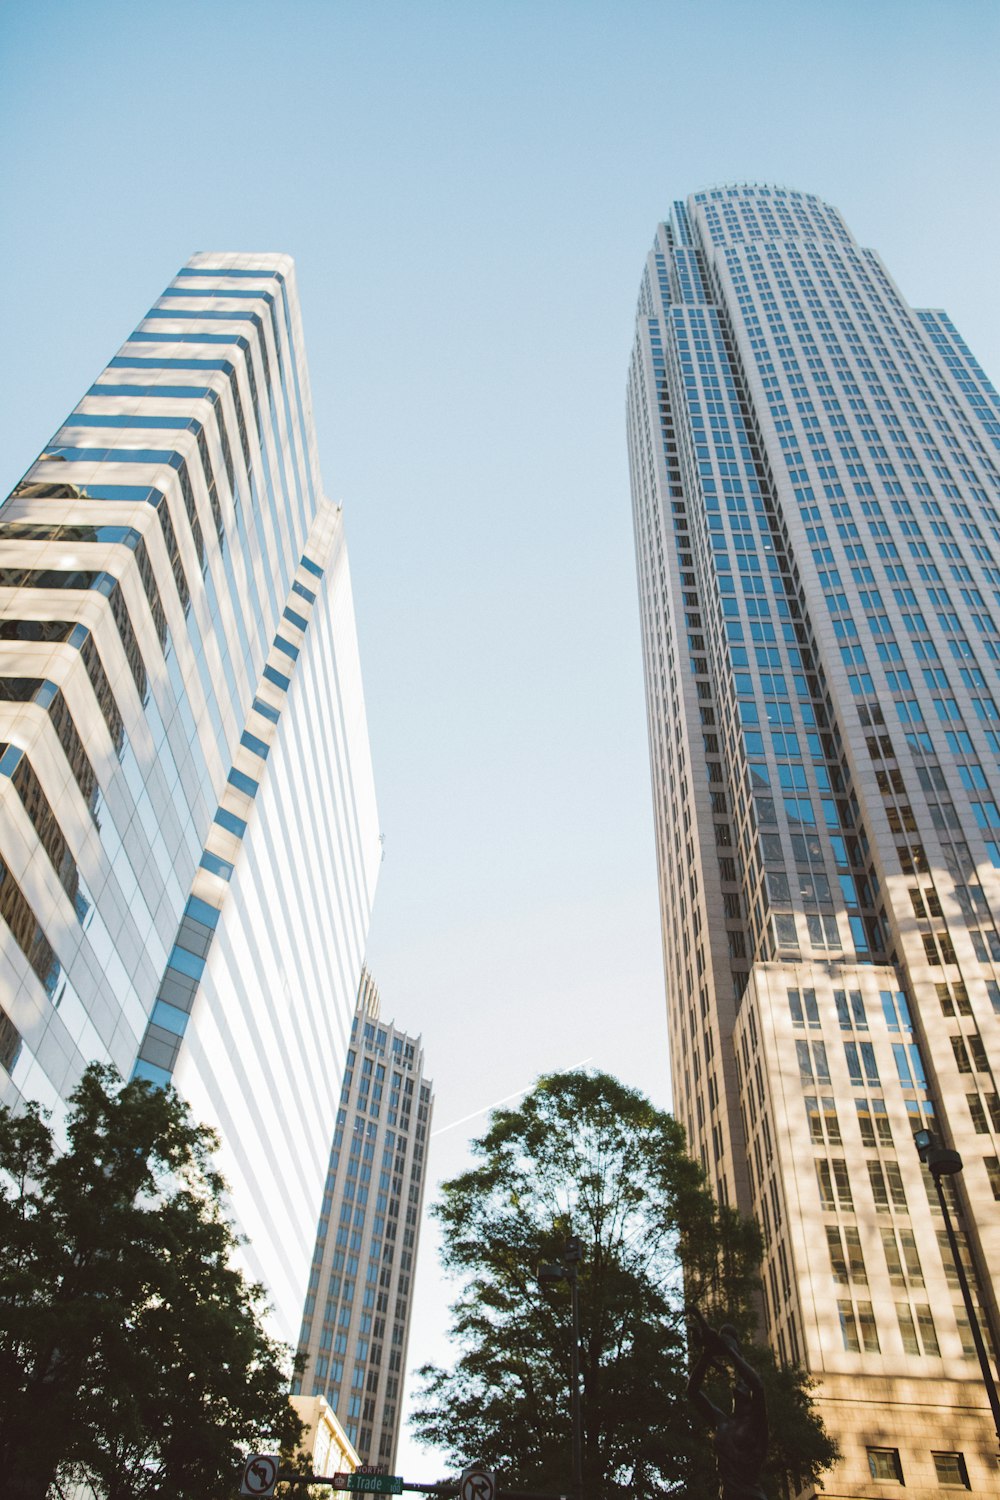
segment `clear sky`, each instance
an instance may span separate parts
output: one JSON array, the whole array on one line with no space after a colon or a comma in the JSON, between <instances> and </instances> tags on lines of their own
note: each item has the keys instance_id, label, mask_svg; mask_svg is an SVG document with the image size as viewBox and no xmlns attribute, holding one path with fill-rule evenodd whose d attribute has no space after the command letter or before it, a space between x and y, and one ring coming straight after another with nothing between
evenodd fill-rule
<instances>
[{"instance_id":1,"label":"clear sky","mask_svg":"<svg viewBox=\"0 0 1000 1500\"><path fill-rule=\"evenodd\" d=\"M590 1059L667 1104L669 1092L624 424L624 383L639 275L657 223L674 198L722 181L769 181L816 192L836 204L916 305L945 306L995 379L1000 373L996 246L1000 238L1000 4L995 0L478 0L173 1L35 0L5 7L0 21L6 357L0 366L0 481L6 494L180 264L196 249L287 250L296 256L325 486L345 508L385 852L368 957L389 1016L423 1036L437 1093L430 1185L462 1168L475 1111L526 1086L538 1073ZM445 1360L446 1293L425 1232L409 1358ZM438 1477L440 1461L404 1443L398 1469L409 1478Z\"/></svg>"}]
</instances>

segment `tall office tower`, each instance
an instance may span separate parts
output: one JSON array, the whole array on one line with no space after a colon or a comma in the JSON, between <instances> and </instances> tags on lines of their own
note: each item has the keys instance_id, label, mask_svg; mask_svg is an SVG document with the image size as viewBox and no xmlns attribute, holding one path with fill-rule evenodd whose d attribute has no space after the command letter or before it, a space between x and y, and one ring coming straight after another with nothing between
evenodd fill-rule
<instances>
[{"instance_id":1,"label":"tall office tower","mask_svg":"<svg viewBox=\"0 0 1000 1500\"><path fill-rule=\"evenodd\" d=\"M222 1138L221 1158L250 1271L271 1293L277 1330L292 1340L299 1322L336 1107L324 1084L343 1067L381 851L341 513L322 493L292 262L281 255L200 254L181 270L0 510L0 914L3 1100L34 1097L58 1112L88 1062L99 1059L162 1084L171 1080Z\"/></svg>"},{"instance_id":2,"label":"tall office tower","mask_svg":"<svg viewBox=\"0 0 1000 1500\"><path fill-rule=\"evenodd\" d=\"M642 281L628 395L629 435L675 1107L721 1199L756 1214L765 1235L766 1328L779 1355L800 1360L820 1382L821 1411L844 1451L826 1495L882 1495L884 1482L930 1497L949 1484L1000 1494L986 1398L936 1196L914 1149L913 1131L928 1126L965 1158L955 1197L965 1257L984 1318L996 1325L996 1293L986 1273L1000 1258L1000 943L1000 402L946 315L910 309L875 253L859 247L837 212L811 195L765 187L732 187L695 194L659 226Z\"/></svg>"},{"instance_id":3,"label":"tall office tower","mask_svg":"<svg viewBox=\"0 0 1000 1500\"><path fill-rule=\"evenodd\" d=\"M346 1065L299 1344L306 1365L296 1387L305 1395L324 1395L336 1412L363 1463L394 1467L400 1425L401 1401L426 1167L426 1148L433 1106L432 1083L425 1078L422 1043L379 1019L379 993L368 971L363 972Z\"/></svg>"}]
</instances>

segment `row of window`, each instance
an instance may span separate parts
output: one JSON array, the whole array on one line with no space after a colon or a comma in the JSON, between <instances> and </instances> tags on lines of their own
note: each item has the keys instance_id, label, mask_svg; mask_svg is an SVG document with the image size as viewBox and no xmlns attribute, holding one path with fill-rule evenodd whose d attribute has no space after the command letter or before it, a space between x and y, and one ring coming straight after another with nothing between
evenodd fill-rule
<instances>
[{"instance_id":1,"label":"row of window","mask_svg":"<svg viewBox=\"0 0 1000 1500\"><path fill-rule=\"evenodd\" d=\"M969 1490L971 1488L966 1461L963 1453L959 1451L936 1451L931 1453L937 1482L944 1487ZM874 1480L905 1485L903 1469L898 1449L885 1447L870 1447L866 1450L870 1477Z\"/></svg>"},{"instance_id":2,"label":"row of window","mask_svg":"<svg viewBox=\"0 0 1000 1500\"><path fill-rule=\"evenodd\" d=\"M844 1054L851 1083L855 1088L880 1086L881 1082L874 1045L870 1042L844 1042ZM806 1084L829 1084L831 1079L826 1043L817 1041L810 1042L797 1040L795 1044L800 1080ZM915 1043L894 1043L892 1047L899 1084L906 1089L926 1090L927 1082L920 1047Z\"/></svg>"},{"instance_id":3,"label":"row of window","mask_svg":"<svg viewBox=\"0 0 1000 1500\"><path fill-rule=\"evenodd\" d=\"M805 246L813 274L823 286L821 298L796 244L787 242L779 255L775 246L768 249L772 272L779 282L793 323L803 336L803 344L815 347L785 266L786 261L798 274L806 300L822 335L835 354L843 354L832 337L831 313L838 318L857 361L882 406L885 395L828 268L827 262L839 273L843 294L851 304L855 316L868 334L872 349L878 351L887 376L905 411L917 414L895 364L907 369L925 402L933 411L940 411L900 332L912 335L905 315L898 328L892 321L886 302L899 314L905 312L888 284L883 285L879 268L874 263L867 265L850 250L853 276L835 252L823 256L812 246ZM760 300L773 327L780 330L783 326L763 268L763 260L751 246L744 255L760 290ZM747 323L757 322L752 301L743 295L747 285L736 252L727 252L731 273ZM931 377L974 448L985 456L985 450L963 417L958 403L934 372ZM864 287L896 352L895 361L880 335L858 290ZM961 461L961 450L942 419L939 423ZM839 370L848 371L845 360L834 358L833 363ZM882 291L876 289L871 278L873 271ZM785 368L798 369L794 359ZM820 367L820 361L809 360L810 365ZM828 379L823 373L813 378ZM853 386L848 373L843 377ZM860 395L854 386L851 394Z\"/></svg>"},{"instance_id":4,"label":"row of window","mask_svg":"<svg viewBox=\"0 0 1000 1500\"><path fill-rule=\"evenodd\" d=\"M833 998L838 1023L841 1030L867 1031L869 1027L862 992L855 990L846 991L835 988ZM802 990L790 989L787 994L792 1023L795 1028L820 1028L821 1020L815 989L807 988ZM912 1023L905 993L901 990L880 990L880 999L884 1021L889 1032L912 1031Z\"/></svg>"},{"instance_id":5,"label":"row of window","mask_svg":"<svg viewBox=\"0 0 1000 1500\"><path fill-rule=\"evenodd\" d=\"M159 1085L166 1085L173 1071L219 917L218 909L192 895L187 902L139 1051L134 1074ZM227 793L223 790L224 801L217 809L214 822L239 838L245 834L247 823L225 805ZM234 767L229 772L227 786L252 799L259 788L259 782ZM241 737L241 746L265 761L269 752L269 744L246 731ZM255 699L253 707L272 724L278 721L281 712ZM300 561L314 574L322 571L305 556ZM202 855L201 864L216 857L206 848ZM307 621L300 616L302 629L307 628Z\"/></svg>"}]
</instances>

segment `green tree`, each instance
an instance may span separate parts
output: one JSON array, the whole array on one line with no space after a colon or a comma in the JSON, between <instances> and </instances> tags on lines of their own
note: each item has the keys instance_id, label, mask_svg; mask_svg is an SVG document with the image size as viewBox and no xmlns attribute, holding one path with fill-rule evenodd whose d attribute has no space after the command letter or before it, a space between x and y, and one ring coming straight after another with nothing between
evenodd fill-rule
<instances>
[{"instance_id":1,"label":"green tree","mask_svg":"<svg viewBox=\"0 0 1000 1500\"><path fill-rule=\"evenodd\" d=\"M588 1500L621 1500L631 1495L704 1497L716 1492L712 1440L684 1395L690 1362L685 1304L697 1304L713 1324L733 1323L766 1383L773 1433L769 1482L777 1495L788 1473L818 1476L837 1456L812 1406L802 1372L776 1365L772 1357L752 1344L760 1251L757 1227L713 1200L700 1167L687 1155L681 1125L609 1075L574 1072L543 1077L517 1110L496 1111L485 1135L473 1145L475 1167L444 1185L436 1213L444 1230L444 1267L464 1282L452 1312L452 1332L459 1354L453 1369L424 1366L421 1408L415 1418L419 1439L447 1449L456 1466L476 1458L495 1466L509 1485L565 1493L571 1479L569 1380L572 1335L568 1284L542 1290L536 1277L539 1263L559 1261L569 1234L584 1244L579 1276L585 1492ZM718 1405L726 1395L708 1387Z\"/></svg>"},{"instance_id":2,"label":"green tree","mask_svg":"<svg viewBox=\"0 0 1000 1500\"><path fill-rule=\"evenodd\" d=\"M216 1140L211 1130L194 1125L177 1093L136 1081L124 1085L112 1070L91 1066L73 1095L61 1152L41 1111L31 1104L20 1115L0 1108L0 1468L8 1500L44 1500L73 1479L87 1479L106 1500L214 1500L233 1491L242 1454L249 1449L296 1445L302 1429L287 1400L288 1352L262 1330L263 1289L248 1284L231 1259L238 1243L222 1209L223 1182L210 1161Z\"/></svg>"}]
</instances>

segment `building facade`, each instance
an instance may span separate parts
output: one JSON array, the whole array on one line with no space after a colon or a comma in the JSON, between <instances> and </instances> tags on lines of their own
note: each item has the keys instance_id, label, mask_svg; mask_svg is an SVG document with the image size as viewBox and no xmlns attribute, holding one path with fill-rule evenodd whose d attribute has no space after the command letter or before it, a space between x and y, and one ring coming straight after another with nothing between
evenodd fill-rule
<instances>
[{"instance_id":1,"label":"building facade","mask_svg":"<svg viewBox=\"0 0 1000 1500\"><path fill-rule=\"evenodd\" d=\"M0 1097L38 1099L58 1115L86 1064L95 1060L181 1090L198 1119L215 1126L249 1272L270 1291L277 1331L291 1341L297 1329L336 1112L323 1081L342 1070L381 852L341 513L322 493L293 264L284 255L206 254L184 266L0 509L0 938L4 960L0 982Z\"/></svg>"},{"instance_id":2,"label":"building facade","mask_svg":"<svg viewBox=\"0 0 1000 1500\"><path fill-rule=\"evenodd\" d=\"M1000 1265L1000 617L1000 401L945 314L911 309L875 253L858 245L838 212L812 195L759 186L696 192L659 226L642 280L628 386L628 427L675 1109L720 1198L756 1215L765 1234L765 1325L779 1356L799 1360L818 1379L821 1412L844 1452L823 1493L850 1497L884 1494L896 1484L927 1498L950 1486L1000 1494L995 1435L936 1195L914 1148L913 1131L928 1127L965 1159L954 1197L963 1253L984 1323L996 1330L996 1296L989 1269Z\"/></svg>"},{"instance_id":3,"label":"building facade","mask_svg":"<svg viewBox=\"0 0 1000 1500\"><path fill-rule=\"evenodd\" d=\"M339 1473L352 1473L359 1467L359 1459L334 1411L322 1396L309 1397L294 1395L289 1398L305 1430L300 1448L311 1459L311 1473L327 1477Z\"/></svg>"},{"instance_id":4,"label":"building facade","mask_svg":"<svg viewBox=\"0 0 1000 1500\"><path fill-rule=\"evenodd\" d=\"M305 1395L323 1395L335 1410L362 1463L394 1468L399 1432L415 1265L423 1201L427 1146L433 1106L432 1083L425 1077L422 1043L380 1019L379 993L368 971L363 972L342 1089L299 1344L305 1363L297 1388Z\"/></svg>"}]
</instances>

